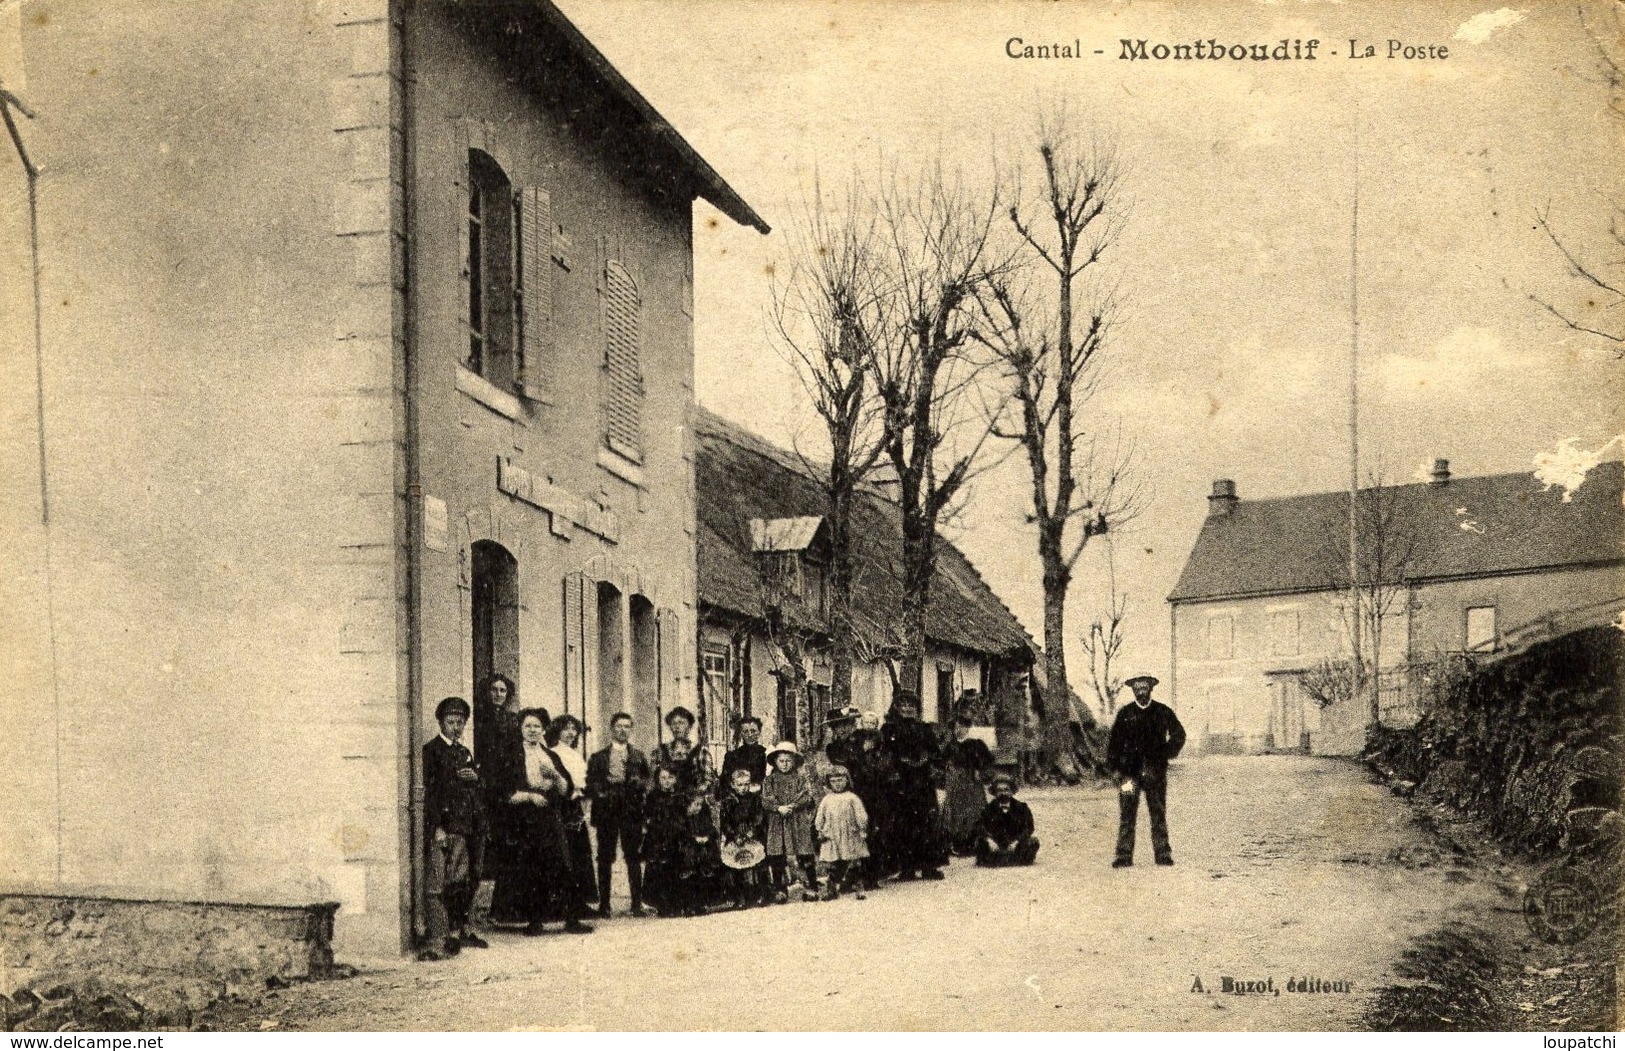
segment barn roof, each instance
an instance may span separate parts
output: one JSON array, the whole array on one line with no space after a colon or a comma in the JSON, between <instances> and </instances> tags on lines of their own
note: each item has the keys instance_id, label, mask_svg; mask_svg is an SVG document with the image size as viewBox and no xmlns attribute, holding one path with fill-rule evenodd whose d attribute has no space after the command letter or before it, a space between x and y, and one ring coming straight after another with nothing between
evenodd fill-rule
<instances>
[{"instance_id":1,"label":"barn roof","mask_svg":"<svg viewBox=\"0 0 1625 1051\"><path fill-rule=\"evenodd\" d=\"M761 590L753 552L752 520L815 519L825 512L825 498L801 458L698 406L695 411L699 600L703 605L750 617L761 615ZM929 640L973 653L995 656L1035 650L1032 639L955 545L940 537L938 567L926 616ZM897 506L877 495L865 494L858 498L854 522L855 598L861 623L878 626L898 623L901 617L900 578L901 525ZM786 616L804 627L824 631L827 622L814 610L804 606L786 610Z\"/></svg>"},{"instance_id":2,"label":"barn roof","mask_svg":"<svg viewBox=\"0 0 1625 1051\"><path fill-rule=\"evenodd\" d=\"M1374 499L1372 490L1362 490L1362 499L1385 502L1411 555L1396 575L1407 581L1476 578L1625 561L1625 508L1622 504L1622 464L1614 460L1597 465L1567 500L1562 489L1546 487L1529 472L1382 487ZM1327 590L1347 582L1348 492L1330 492L1276 499L1236 501L1227 513L1209 513L1169 602Z\"/></svg>"}]
</instances>

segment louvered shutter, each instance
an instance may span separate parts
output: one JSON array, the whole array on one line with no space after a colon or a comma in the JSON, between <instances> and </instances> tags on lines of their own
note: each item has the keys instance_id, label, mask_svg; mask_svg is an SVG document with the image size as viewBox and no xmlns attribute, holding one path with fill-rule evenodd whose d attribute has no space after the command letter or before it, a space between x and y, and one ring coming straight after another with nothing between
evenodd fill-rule
<instances>
[{"instance_id":1,"label":"louvered shutter","mask_svg":"<svg viewBox=\"0 0 1625 1051\"><path fill-rule=\"evenodd\" d=\"M619 708L618 698L612 707L605 707L599 694L599 670L600 650L597 582L577 573L581 580L580 618L582 705L582 718L590 724L600 725L604 740L608 740L607 718Z\"/></svg>"},{"instance_id":2,"label":"louvered shutter","mask_svg":"<svg viewBox=\"0 0 1625 1051\"><path fill-rule=\"evenodd\" d=\"M556 364L553 349L553 291L551 247L552 222L550 196L546 190L538 187L527 187L520 192L520 241L521 280L520 301L521 332L517 372L520 390L529 399L543 401L551 400L554 386L553 374Z\"/></svg>"},{"instance_id":3,"label":"louvered shutter","mask_svg":"<svg viewBox=\"0 0 1625 1051\"><path fill-rule=\"evenodd\" d=\"M586 649L583 633L582 614L585 579L581 573L567 575L563 581L563 650L565 695L564 706L567 713L585 718L584 665Z\"/></svg>"},{"instance_id":4,"label":"louvered shutter","mask_svg":"<svg viewBox=\"0 0 1625 1051\"><path fill-rule=\"evenodd\" d=\"M641 412L644 390L640 362L640 328L641 298L636 284L627 270L619 262L611 261L606 264L604 297L607 377L604 408L605 442L611 450L634 461L641 462Z\"/></svg>"},{"instance_id":5,"label":"louvered shutter","mask_svg":"<svg viewBox=\"0 0 1625 1051\"><path fill-rule=\"evenodd\" d=\"M680 622L677 612L671 609L660 609L657 614L658 636L657 667L657 686L660 708L665 711L681 704L682 668L682 648L680 638Z\"/></svg>"}]
</instances>

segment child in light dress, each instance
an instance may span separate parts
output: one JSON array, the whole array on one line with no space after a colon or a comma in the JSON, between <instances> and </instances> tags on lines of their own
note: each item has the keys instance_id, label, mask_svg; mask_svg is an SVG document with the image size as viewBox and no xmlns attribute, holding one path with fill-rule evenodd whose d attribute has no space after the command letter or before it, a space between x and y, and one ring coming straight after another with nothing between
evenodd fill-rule
<instances>
[{"instance_id":1,"label":"child in light dress","mask_svg":"<svg viewBox=\"0 0 1625 1051\"><path fill-rule=\"evenodd\" d=\"M868 816L861 800L851 791L849 773L845 766L836 765L826 773L825 778L829 791L819 803L814 820L815 831L821 844L819 858L828 865L829 872L824 901L838 899L842 887L850 883L857 899L865 899L855 863L870 856L867 844Z\"/></svg>"}]
</instances>

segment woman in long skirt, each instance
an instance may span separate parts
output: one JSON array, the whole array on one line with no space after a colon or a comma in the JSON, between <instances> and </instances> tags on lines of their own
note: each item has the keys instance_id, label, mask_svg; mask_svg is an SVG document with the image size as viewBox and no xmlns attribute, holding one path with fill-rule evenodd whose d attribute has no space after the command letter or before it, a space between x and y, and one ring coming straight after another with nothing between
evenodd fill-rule
<instances>
[{"instance_id":1,"label":"woman in long skirt","mask_svg":"<svg viewBox=\"0 0 1625 1051\"><path fill-rule=\"evenodd\" d=\"M524 921L527 934L541 934L544 922L563 919L567 933L588 933L593 929L580 921L585 910L576 888L563 814L569 795L569 780L544 742L547 714L539 709L527 709L520 714L521 740L514 746L502 770L505 779L498 789L501 809L502 860L492 901L493 919Z\"/></svg>"},{"instance_id":2,"label":"woman in long skirt","mask_svg":"<svg viewBox=\"0 0 1625 1051\"><path fill-rule=\"evenodd\" d=\"M577 748L582 730L580 719L565 713L552 720L546 738L547 744L571 781L571 791L563 812L571 863L580 900L591 908L599 899L594 870L594 860L583 807L584 790L587 776L585 759Z\"/></svg>"},{"instance_id":3,"label":"woman in long skirt","mask_svg":"<svg viewBox=\"0 0 1625 1051\"><path fill-rule=\"evenodd\" d=\"M952 852L963 857L973 854L976 846L978 824L987 803L984 782L994 763L994 757L984 742L970 736L971 724L969 718L961 716L954 723L954 743L949 747L946 774L946 794L943 809L943 822Z\"/></svg>"}]
</instances>

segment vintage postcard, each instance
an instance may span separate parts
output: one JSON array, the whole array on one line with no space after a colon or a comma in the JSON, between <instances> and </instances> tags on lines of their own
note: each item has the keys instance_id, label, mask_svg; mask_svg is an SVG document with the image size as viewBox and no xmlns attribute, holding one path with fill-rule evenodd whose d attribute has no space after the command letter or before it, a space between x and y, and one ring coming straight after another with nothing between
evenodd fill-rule
<instances>
[{"instance_id":1,"label":"vintage postcard","mask_svg":"<svg viewBox=\"0 0 1625 1051\"><path fill-rule=\"evenodd\" d=\"M0 1002L7 1031L1609 1031L1617 1029L1625 600L1625 91L1619 2L865 0L0 0Z\"/></svg>"}]
</instances>

